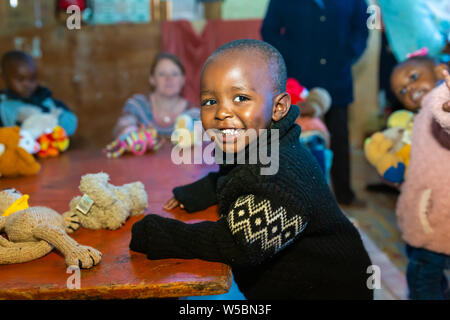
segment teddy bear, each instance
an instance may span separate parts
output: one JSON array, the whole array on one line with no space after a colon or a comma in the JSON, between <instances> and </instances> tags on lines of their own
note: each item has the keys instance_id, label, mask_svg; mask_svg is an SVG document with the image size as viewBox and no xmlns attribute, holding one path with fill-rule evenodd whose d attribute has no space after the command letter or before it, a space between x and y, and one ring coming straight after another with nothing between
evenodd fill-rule
<instances>
[{"instance_id":1,"label":"teddy bear","mask_svg":"<svg viewBox=\"0 0 450 320\"><path fill-rule=\"evenodd\" d=\"M114 230L120 228L126 221L131 216L142 214L148 206L148 200L144 185L140 182L131 183L120 186L115 186L109 183L109 174L101 172L93 174L87 174L81 177L79 189L83 195L74 197L69 204L70 210L62 215L67 218L70 218L80 223L71 227L71 231L75 231L80 226L90 229L105 229Z\"/></svg>"},{"instance_id":2,"label":"teddy bear","mask_svg":"<svg viewBox=\"0 0 450 320\"><path fill-rule=\"evenodd\" d=\"M400 110L395 112L388 118L387 125L387 129L381 132L377 132L365 141L364 146L365 155L369 163L375 167L377 171L383 179L390 183L399 184L403 182L409 165L410 152L411 148L411 135L415 114L407 110Z\"/></svg>"},{"instance_id":3,"label":"teddy bear","mask_svg":"<svg viewBox=\"0 0 450 320\"><path fill-rule=\"evenodd\" d=\"M55 248L65 257L65 261L67 266L75 265L81 268L91 268L101 262L102 253L92 247L80 245L66 233L72 226L78 223L69 217L64 218L61 214L47 207L28 207L28 195L24 195L15 189L7 189L0 192L0 260L0 264L11 264L27 262L43 257ZM2 233L6 233L7 239L1 235Z\"/></svg>"},{"instance_id":4,"label":"teddy bear","mask_svg":"<svg viewBox=\"0 0 450 320\"><path fill-rule=\"evenodd\" d=\"M0 128L0 176L13 177L24 175L36 175L40 169L40 165L31 154L21 147L19 146L20 140L20 128L16 126L17 127L6 127Z\"/></svg>"}]
</instances>

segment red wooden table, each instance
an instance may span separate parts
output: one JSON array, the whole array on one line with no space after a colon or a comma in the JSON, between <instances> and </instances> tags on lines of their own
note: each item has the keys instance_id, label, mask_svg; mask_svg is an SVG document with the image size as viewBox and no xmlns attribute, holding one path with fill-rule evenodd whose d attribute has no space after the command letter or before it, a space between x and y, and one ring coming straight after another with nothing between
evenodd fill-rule
<instances>
[{"instance_id":1,"label":"red wooden table","mask_svg":"<svg viewBox=\"0 0 450 320\"><path fill-rule=\"evenodd\" d=\"M22 264L0 265L0 299L117 299L173 297L220 294L227 292L231 285L231 271L227 265L199 260L166 259L162 260L148 260L144 254L137 253L129 250L132 224L145 216L141 215L129 219L123 227L115 231L103 230L90 230L81 228L70 235L81 244L91 246L101 251L103 255L101 263L90 270L81 269L80 289L69 289L67 284L70 277L75 275L72 270L69 274L63 257L55 250L43 258ZM77 150L69 151L57 158L41 160L42 170L35 176L12 179L0 178L0 190L11 187L30 195L29 206L47 206L61 213L67 211L70 200L80 193L78 188L82 174L104 171L109 174L112 184L119 185L135 181L143 182L149 197L149 207L148 212L192 223L204 220L214 220L218 218L216 206L194 214L189 214L179 208L168 213L162 210L162 204L172 196L171 191L174 186L192 182L215 168L211 166L201 165L174 165L170 158L170 149L167 144L155 153L149 153L143 156L127 156L117 159L107 159L99 150Z\"/></svg>"}]
</instances>

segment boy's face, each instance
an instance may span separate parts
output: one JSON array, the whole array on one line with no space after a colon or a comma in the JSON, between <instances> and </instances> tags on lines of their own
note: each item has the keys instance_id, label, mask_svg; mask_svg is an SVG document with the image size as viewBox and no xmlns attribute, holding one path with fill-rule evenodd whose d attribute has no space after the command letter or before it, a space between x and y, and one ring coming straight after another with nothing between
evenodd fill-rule
<instances>
[{"instance_id":1,"label":"boy's face","mask_svg":"<svg viewBox=\"0 0 450 320\"><path fill-rule=\"evenodd\" d=\"M202 75L201 82L201 118L204 129L209 130L212 139L225 153L236 153L244 149L260 133L260 129L267 129L271 120L278 121L287 113L290 105L290 97L285 92L275 97L273 85L269 72L269 67L264 58L257 55L246 54L241 51L236 52L228 52L218 56L208 64ZM279 114L277 106L280 100L286 110L282 110L283 114Z\"/></svg>"},{"instance_id":2,"label":"boy's face","mask_svg":"<svg viewBox=\"0 0 450 320\"><path fill-rule=\"evenodd\" d=\"M442 66L436 66L432 63L425 62L411 61L396 69L391 76L391 87L393 91L402 104L408 109L414 111L420 108L423 97L435 87L437 81L441 78L438 73Z\"/></svg>"},{"instance_id":3,"label":"boy's face","mask_svg":"<svg viewBox=\"0 0 450 320\"><path fill-rule=\"evenodd\" d=\"M11 61L4 71L3 77L7 88L18 95L22 98L29 98L34 92L38 88L37 73L37 68L35 64L31 62L19 61Z\"/></svg>"}]
</instances>

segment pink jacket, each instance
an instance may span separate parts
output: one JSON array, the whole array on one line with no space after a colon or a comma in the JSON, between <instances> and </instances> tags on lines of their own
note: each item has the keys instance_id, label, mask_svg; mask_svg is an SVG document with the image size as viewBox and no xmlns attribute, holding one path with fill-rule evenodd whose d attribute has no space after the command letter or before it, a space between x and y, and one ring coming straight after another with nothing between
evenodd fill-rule
<instances>
[{"instance_id":1,"label":"pink jacket","mask_svg":"<svg viewBox=\"0 0 450 320\"><path fill-rule=\"evenodd\" d=\"M442 107L445 102L450 100L449 88L444 83L430 92L422 102L422 107L414 122L412 136L410 163L406 179L402 186L401 194L397 203L397 212L398 224L402 232L403 239L410 245L436 252L450 255L450 113L444 111Z\"/></svg>"}]
</instances>

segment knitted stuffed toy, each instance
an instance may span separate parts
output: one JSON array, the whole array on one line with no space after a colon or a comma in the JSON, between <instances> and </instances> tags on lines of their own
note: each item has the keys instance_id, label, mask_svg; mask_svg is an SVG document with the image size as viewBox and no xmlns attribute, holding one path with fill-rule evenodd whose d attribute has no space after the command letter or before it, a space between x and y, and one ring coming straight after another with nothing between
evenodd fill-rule
<instances>
[{"instance_id":1,"label":"knitted stuffed toy","mask_svg":"<svg viewBox=\"0 0 450 320\"><path fill-rule=\"evenodd\" d=\"M89 229L107 229L114 230L120 228L130 216L142 214L148 206L148 200L144 185L140 182L129 183L122 186L115 186L109 183L109 176L105 173L99 173L95 174L87 174L82 177L79 188L83 196L78 196L72 199L70 203L70 210L63 215L66 217L70 217L78 222L82 226ZM80 225L72 226L74 232Z\"/></svg>"},{"instance_id":2,"label":"knitted stuffed toy","mask_svg":"<svg viewBox=\"0 0 450 320\"><path fill-rule=\"evenodd\" d=\"M7 189L0 192L0 259L0 264L10 264L27 262L40 258L47 254L55 248L64 255L67 266L75 265L81 268L90 268L98 264L101 260L101 253L95 249L87 246L83 246L67 235L66 231L78 222L72 220L69 215L65 218L54 210L46 207L28 207L28 195L23 195L15 189ZM9 239L5 238L1 235L4 231Z\"/></svg>"},{"instance_id":3,"label":"knitted stuffed toy","mask_svg":"<svg viewBox=\"0 0 450 320\"><path fill-rule=\"evenodd\" d=\"M19 127L4 127L0 129L0 176L13 177L24 175L35 175L40 169L40 165L31 154L19 146L20 136L20 131Z\"/></svg>"},{"instance_id":4,"label":"knitted stuffed toy","mask_svg":"<svg viewBox=\"0 0 450 320\"><path fill-rule=\"evenodd\" d=\"M156 129L149 128L151 129L142 129L136 132L127 133L120 136L119 138L108 144L104 150L108 158L117 158L123 155L124 153L129 152L139 156L144 154L148 151L152 150L156 150L159 146L157 143L157 133Z\"/></svg>"},{"instance_id":5,"label":"knitted stuffed toy","mask_svg":"<svg viewBox=\"0 0 450 320\"><path fill-rule=\"evenodd\" d=\"M365 141L364 148L365 155L369 163L375 167L377 171L387 182L396 183L402 183L405 178L409 163L411 144L411 133L415 115L411 111L403 110L395 111L388 119L387 124L387 129L381 132L377 132Z\"/></svg>"}]
</instances>

